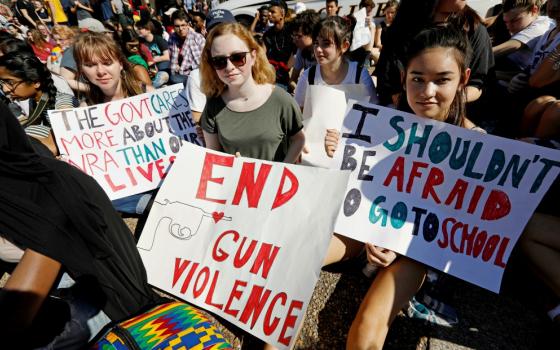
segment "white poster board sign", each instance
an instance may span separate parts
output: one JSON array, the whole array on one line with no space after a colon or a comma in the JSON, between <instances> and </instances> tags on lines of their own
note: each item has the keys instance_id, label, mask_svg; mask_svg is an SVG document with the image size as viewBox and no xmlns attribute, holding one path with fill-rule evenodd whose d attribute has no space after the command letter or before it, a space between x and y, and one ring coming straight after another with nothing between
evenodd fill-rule
<instances>
[{"instance_id":1,"label":"white poster board sign","mask_svg":"<svg viewBox=\"0 0 560 350\"><path fill-rule=\"evenodd\" d=\"M526 143L493 136L418 117L404 112L365 103L353 103L344 121L341 141L336 151L333 168L352 170L344 202L334 232L390 249L465 280L495 292L499 291L502 275L511 251L529 219L549 187L560 171L560 152Z\"/></svg>"},{"instance_id":2,"label":"white poster board sign","mask_svg":"<svg viewBox=\"0 0 560 350\"><path fill-rule=\"evenodd\" d=\"M332 235L334 224L346 187L348 172L269 162L228 155L185 143L173 167L159 191L137 246L147 271L149 283L178 297L216 314L269 343L285 349L292 344L319 276L321 265Z\"/></svg>"},{"instance_id":3,"label":"white poster board sign","mask_svg":"<svg viewBox=\"0 0 560 350\"><path fill-rule=\"evenodd\" d=\"M370 100L367 90L363 84L348 84L346 85L334 85L330 86L322 85L309 85L306 91L305 107L303 111L303 122L306 139L306 146L305 151L302 155L302 164L326 168L329 168L333 158L327 157L324 148L324 142L327 129L333 129L338 130L342 127L342 122L346 113L349 100Z\"/></svg>"},{"instance_id":4,"label":"white poster board sign","mask_svg":"<svg viewBox=\"0 0 560 350\"><path fill-rule=\"evenodd\" d=\"M49 116L58 147L65 160L95 178L112 200L147 191L158 187L184 141L202 144L197 137L195 126L190 116L189 107L182 84L176 84L155 91L116 101L97 105L73 109L49 111Z\"/></svg>"}]
</instances>

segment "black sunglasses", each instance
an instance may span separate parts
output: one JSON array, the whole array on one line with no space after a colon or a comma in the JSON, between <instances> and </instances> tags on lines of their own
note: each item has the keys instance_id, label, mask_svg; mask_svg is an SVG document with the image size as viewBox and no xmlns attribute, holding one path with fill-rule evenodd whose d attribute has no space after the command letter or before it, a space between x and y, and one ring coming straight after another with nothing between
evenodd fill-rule
<instances>
[{"instance_id":1,"label":"black sunglasses","mask_svg":"<svg viewBox=\"0 0 560 350\"><path fill-rule=\"evenodd\" d=\"M217 56L209 58L209 62L214 69L219 70L225 69L227 67L227 63L228 59L235 67L240 67L246 64L246 55L250 52L237 52L239 53L234 53L229 56Z\"/></svg>"}]
</instances>

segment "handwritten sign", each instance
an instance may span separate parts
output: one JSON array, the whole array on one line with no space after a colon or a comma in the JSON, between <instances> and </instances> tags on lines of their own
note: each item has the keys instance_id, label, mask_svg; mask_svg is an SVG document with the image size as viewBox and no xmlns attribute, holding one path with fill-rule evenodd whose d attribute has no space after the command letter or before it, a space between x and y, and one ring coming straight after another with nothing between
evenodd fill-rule
<instances>
[{"instance_id":1,"label":"handwritten sign","mask_svg":"<svg viewBox=\"0 0 560 350\"><path fill-rule=\"evenodd\" d=\"M319 276L321 265L332 235L335 220L344 195L349 172L276 163L232 156L185 144L159 192L137 246L147 271L149 283L178 297L215 313L269 343L285 349L292 344Z\"/></svg>"},{"instance_id":2,"label":"handwritten sign","mask_svg":"<svg viewBox=\"0 0 560 350\"><path fill-rule=\"evenodd\" d=\"M49 111L49 116L59 150L66 160L96 179L111 199L116 199L157 188L184 142L201 143L197 138L196 130L189 113L189 106L181 83L144 94L117 101L81 108Z\"/></svg>"},{"instance_id":3,"label":"handwritten sign","mask_svg":"<svg viewBox=\"0 0 560 350\"><path fill-rule=\"evenodd\" d=\"M334 167L352 171L344 203L337 221L335 232L366 242L370 242L397 252L495 292L499 291L503 272L512 249L526 224L545 193L560 171L560 152L517 141L505 139L422 118L406 113L366 103L353 103L344 122L341 141L335 154Z\"/></svg>"},{"instance_id":4,"label":"handwritten sign","mask_svg":"<svg viewBox=\"0 0 560 350\"><path fill-rule=\"evenodd\" d=\"M326 129L331 129L340 130L347 110L348 100L370 100L367 90L363 84L348 84L346 85L311 85L307 87L303 115L303 120L304 130L306 137L306 151L302 155L302 164L316 166L325 168L329 168L332 161L326 154L324 150L324 142L326 133Z\"/></svg>"}]
</instances>

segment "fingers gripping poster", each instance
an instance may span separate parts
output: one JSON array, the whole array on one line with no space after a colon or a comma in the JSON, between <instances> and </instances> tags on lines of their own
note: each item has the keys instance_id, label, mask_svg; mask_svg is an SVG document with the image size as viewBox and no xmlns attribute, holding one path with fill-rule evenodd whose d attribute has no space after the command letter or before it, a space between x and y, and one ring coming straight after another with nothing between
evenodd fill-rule
<instances>
[{"instance_id":1,"label":"fingers gripping poster","mask_svg":"<svg viewBox=\"0 0 560 350\"><path fill-rule=\"evenodd\" d=\"M202 145L202 141L197 138L195 126L190 116L189 106L181 83L148 93L108 103L73 109L49 111L49 116L58 147L63 159L95 178L112 200L147 191L158 187L184 142L189 142Z\"/></svg>"},{"instance_id":2,"label":"fingers gripping poster","mask_svg":"<svg viewBox=\"0 0 560 350\"><path fill-rule=\"evenodd\" d=\"M395 110L365 103L351 103L341 131L341 139L335 154L333 168L352 171L345 197L334 232L387 248L495 292L499 291L502 277L509 256L522 231L544 195L560 171L560 152L519 141L505 139L430 120Z\"/></svg>"},{"instance_id":3,"label":"fingers gripping poster","mask_svg":"<svg viewBox=\"0 0 560 350\"><path fill-rule=\"evenodd\" d=\"M146 268L150 284L218 315L271 344L284 348L292 344L319 276L321 265L332 235L335 220L342 201L349 172L269 162L229 155L185 144L158 193L138 243L138 248Z\"/></svg>"}]
</instances>

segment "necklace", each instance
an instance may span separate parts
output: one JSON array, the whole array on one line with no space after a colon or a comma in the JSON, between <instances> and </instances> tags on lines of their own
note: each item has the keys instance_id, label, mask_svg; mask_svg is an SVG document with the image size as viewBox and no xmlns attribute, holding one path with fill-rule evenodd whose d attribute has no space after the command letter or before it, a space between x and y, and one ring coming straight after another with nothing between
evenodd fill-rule
<instances>
[{"instance_id":1,"label":"necklace","mask_svg":"<svg viewBox=\"0 0 560 350\"><path fill-rule=\"evenodd\" d=\"M283 29L276 32L273 38L274 40L275 47L278 52L281 52L284 47L285 43L285 36L283 30ZM279 33L282 39L281 44L279 47L278 42L277 40Z\"/></svg>"}]
</instances>

